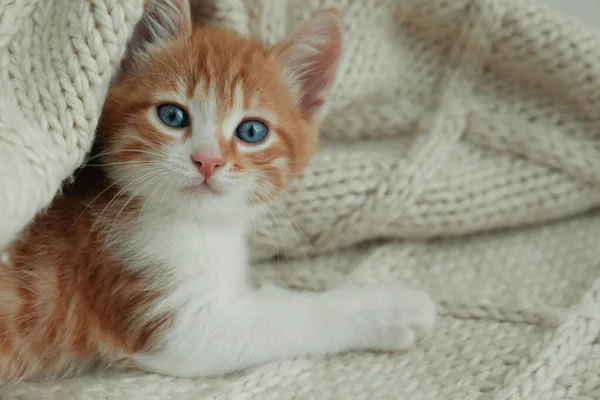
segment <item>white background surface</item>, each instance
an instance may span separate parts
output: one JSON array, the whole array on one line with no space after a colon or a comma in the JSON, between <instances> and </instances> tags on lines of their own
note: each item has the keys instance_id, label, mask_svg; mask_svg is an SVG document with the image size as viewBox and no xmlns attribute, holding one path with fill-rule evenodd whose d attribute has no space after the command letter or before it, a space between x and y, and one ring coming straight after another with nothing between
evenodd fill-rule
<instances>
[{"instance_id":1,"label":"white background surface","mask_svg":"<svg viewBox=\"0 0 600 400\"><path fill-rule=\"evenodd\" d=\"M578 18L600 30L600 0L537 0L539 1L560 9L571 16Z\"/></svg>"}]
</instances>

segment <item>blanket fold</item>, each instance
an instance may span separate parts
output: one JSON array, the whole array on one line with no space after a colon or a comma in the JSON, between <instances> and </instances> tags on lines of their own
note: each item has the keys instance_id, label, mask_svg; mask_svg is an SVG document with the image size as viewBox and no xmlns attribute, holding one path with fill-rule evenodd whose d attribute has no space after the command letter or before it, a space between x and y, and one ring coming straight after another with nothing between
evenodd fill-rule
<instances>
[{"instance_id":1,"label":"blanket fold","mask_svg":"<svg viewBox=\"0 0 600 400\"><path fill-rule=\"evenodd\" d=\"M143 0L113 1L75 1L3 0L0 6L0 251L42 209L47 206L58 191L62 182L83 162L85 154L89 151L109 83L124 53L126 43L130 36L134 25L142 14Z\"/></svg>"}]
</instances>

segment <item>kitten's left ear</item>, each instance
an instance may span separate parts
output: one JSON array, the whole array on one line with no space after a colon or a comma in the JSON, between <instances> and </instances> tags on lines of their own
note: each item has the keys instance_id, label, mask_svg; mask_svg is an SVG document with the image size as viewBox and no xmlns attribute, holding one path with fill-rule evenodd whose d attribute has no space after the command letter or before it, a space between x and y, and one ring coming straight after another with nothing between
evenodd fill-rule
<instances>
[{"instance_id":1,"label":"kitten's left ear","mask_svg":"<svg viewBox=\"0 0 600 400\"><path fill-rule=\"evenodd\" d=\"M137 62L136 58L147 56L153 47L162 47L166 41L181 36L189 36L192 31L192 24L191 9L189 0L146 0L144 14L136 26L129 42L127 52L123 61L122 66L124 70L131 70Z\"/></svg>"},{"instance_id":2,"label":"kitten's left ear","mask_svg":"<svg viewBox=\"0 0 600 400\"><path fill-rule=\"evenodd\" d=\"M271 52L280 61L285 76L304 116L311 124L319 124L326 113L326 95L336 78L342 46L342 24L341 17L338 11L330 9L316 14L288 37L274 46Z\"/></svg>"}]
</instances>

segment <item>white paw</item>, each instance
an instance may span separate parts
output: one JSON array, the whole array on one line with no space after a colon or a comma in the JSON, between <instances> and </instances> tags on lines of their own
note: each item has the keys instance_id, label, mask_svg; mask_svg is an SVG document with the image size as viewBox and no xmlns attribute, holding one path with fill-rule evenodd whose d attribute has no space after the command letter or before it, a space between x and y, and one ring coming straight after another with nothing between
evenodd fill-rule
<instances>
[{"instance_id":1,"label":"white paw","mask_svg":"<svg viewBox=\"0 0 600 400\"><path fill-rule=\"evenodd\" d=\"M389 285L391 286L357 288L353 288L355 299L348 304L354 309L357 324L364 325L359 330L364 335L362 339L365 349L389 351L405 350L411 346L418 340L432 331L436 318L436 306L427 293L421 291L408 289L399 285Z\"/></svg>"}]
</instances>

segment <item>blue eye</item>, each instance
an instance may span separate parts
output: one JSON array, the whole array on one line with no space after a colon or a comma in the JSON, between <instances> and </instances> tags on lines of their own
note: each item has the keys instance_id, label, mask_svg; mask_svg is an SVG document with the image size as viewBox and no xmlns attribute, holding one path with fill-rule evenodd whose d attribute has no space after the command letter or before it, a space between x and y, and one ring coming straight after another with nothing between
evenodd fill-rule
<instances>
[{"instance_id":1,"label":"blue eye","mask_svg":"<svg viewBox=\"0 0 600 400\"><path fill-rule=\"evenodd\" d=\"M165 104L158 107L157 110L158 115L161 121L166 125L173 128L181 128L185 127L189 125L189 120L187 112L180 107L176 105L172 104Z\"/></svg>"},{"instance_id":2,"label":"blue eye","mask_svg":"<svg viewBox=\"0 0 600 400\"><path fill-rule=\"evenodd\" d=\"M268 133L268 129L266 125L260 121L254 120L248 120L243 122L237 127L236 132L236 137L245 142L250 143L257 143L263 141L266 137Z\"/></svg>"}]
</instances>

